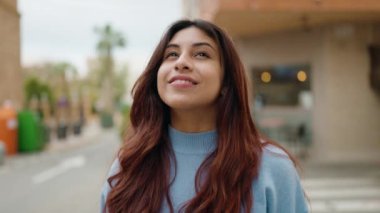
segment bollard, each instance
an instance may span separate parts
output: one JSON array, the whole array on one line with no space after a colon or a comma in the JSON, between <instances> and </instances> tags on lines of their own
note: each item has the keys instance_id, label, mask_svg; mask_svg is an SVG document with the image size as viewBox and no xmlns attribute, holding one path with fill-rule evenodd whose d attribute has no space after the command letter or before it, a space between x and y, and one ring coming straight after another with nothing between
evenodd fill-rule
<instances>
[{"instance_id":1,"label":"bollard","mask_svg":"<svg viewBox=\"0 0 380 213\"><path fill-rule=\"evenodd\" d=\"M4 164L5 152L5 146L3 142L4 141L0 141L0 166Z\"/></svg>"}]
</instances>

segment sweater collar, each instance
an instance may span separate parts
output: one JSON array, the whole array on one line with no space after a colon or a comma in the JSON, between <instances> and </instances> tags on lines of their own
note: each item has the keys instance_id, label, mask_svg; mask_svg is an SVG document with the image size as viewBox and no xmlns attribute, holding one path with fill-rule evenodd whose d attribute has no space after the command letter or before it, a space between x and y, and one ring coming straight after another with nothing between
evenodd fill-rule
<instances>
[{"instance_id":1,"label":"sweater collar","mask_svg":"<svg viewBox=\"0 0 380 213\"><path fill-rule=\"evenodd\" d=\"M216 148L217 136L216 130L194 133L189 133L183 132L173 128L173 127L169 126L169 136L173 149L175 152L191 154L206 154L212 152Z\"/></svg>"}]
</instances>

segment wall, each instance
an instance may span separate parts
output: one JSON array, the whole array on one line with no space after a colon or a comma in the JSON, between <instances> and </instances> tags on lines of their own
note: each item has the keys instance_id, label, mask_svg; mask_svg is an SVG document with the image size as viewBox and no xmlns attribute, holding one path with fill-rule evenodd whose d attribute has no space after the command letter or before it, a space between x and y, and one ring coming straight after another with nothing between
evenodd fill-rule
<instances>
[{"instance_id":1,"label":"wall","mask_svg":"<svg viewBox=\"0 0 380 213\"><path fill-rule=\"evenodd\" d=\"M325 118L325 129L327 148L338 151L329 153L326 158L335 161L342 159L373 160L379 160L380 146L380 96L371 89L369 83L369 72L370 68L368 50L367 49L372 37L371 33L372 29L370 25L364 25L358 26L350 25L334 26L326 30L324 37L324 49L323 53L324 71L328 73L325 79L325 89L323 101L326 103L322 110Z\"/></svg>"},{"instance_id":2,"label":"wall","mask_svg":"<svg viewBox=\"0 0 380 213\"><path fill-rule=\"evenodd\" d=\"M15 105L19 108L22 104L22 81L20 61L20 25L19 23L20 17L17 11L17 1L13 0L13 1L8 0L0 2L0 77L0 104L5 100L9 99L13 101Z\"/></svg>"},{"instance_id":3,"label":"wall","mask_svg":"<svg viewBox=\"0 0 380 213\"><path fill-rule=\"evenodd\" d=\"M369 70L369 59L367 51L367 46L373 39L372 33L373 27L369 25L358 27L351 25L342 25L315 29L307 31L287 32L278 34L263 36L259 38L247 38L236 41L246 67L249 71L253 66L263 66L281 64L311 64L312 80L311 84L314 101L312 116L313 120L313 145L311 151L311 160L323 162L354 161L380 161L379 155L380 151L380 97L370 89L368 80Z\"/></svg>"}]
</instances>

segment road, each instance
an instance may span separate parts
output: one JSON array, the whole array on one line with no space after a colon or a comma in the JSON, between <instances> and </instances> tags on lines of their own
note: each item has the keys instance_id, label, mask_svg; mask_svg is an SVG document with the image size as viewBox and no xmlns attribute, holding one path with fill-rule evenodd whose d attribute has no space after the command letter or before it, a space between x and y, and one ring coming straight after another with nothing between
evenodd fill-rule
<instances>
[{"instance_id":1,"label":"road","mask_svg":"<svg viewBox=\"0 0 380 213\"><path fill-rule=\"evenodd\" d=\"M120 142L116 131L109 130L90 138L93 142L89 143L84 146L59 152L49 152L23 156L12 159L0 168L0 212L9 213L88 213L99 212L99 201L101 188L106 178L107 171L113 160Z\"/></svg>"},{"instance_id":2,"label":"road","mask_svg":"<svg viewBox=\"0 0 380 213\"><path fill-rule=\"evenodd\" d=\"M83 146L58 152L44 152L32 155L21 156L7 161L6 165L0 167L0 212L9 213L90 213L99 212L99 201L101 188L106 178L107 172L115 156L120 143L116 130L111 130L96 134L86 140L93 141ZM302 182L310 201L313 213L341 213L345 212L356 213L380 213L380 164L357 164L315 165L305 164L302 176Z\"/></svg>"}]
</instances>

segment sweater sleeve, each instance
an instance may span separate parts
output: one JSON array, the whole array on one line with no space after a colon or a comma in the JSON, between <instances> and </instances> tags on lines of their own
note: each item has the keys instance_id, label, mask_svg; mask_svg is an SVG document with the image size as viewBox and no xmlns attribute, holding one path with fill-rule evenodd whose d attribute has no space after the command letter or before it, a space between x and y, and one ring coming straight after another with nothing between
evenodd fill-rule
<instances>
[{"instance_id":1,"label":"sweater sleeve","mask_svg":"<svg viewBox=\"0 0 380 213\"><path fill-rule=\"evenodd\" d=\"M108 178L114 175L118 172L120 167L118 158L113 163L107 176L107 178L102 188L100 202L100 211L101 213L105 212L105 206L108 194L110 192L111 188L111 187L108 182Z\"/></svg>"},{"instance_id":2,"label":"sweater sleeve","mask_svg":"<svg viewBox=\"0 0 380 213\"><path fill-rule=\"evenodd\" d=\"M267 167L264 169L266 186L265 187L266 207L267 207L266 211L269 213L305 213L309 212L307 202L303 188L301 184L299 176L292 162L289 158L284 152L280 153L279 154L277 149L276 152L265 153L263 167Z\"/></svg>"}]
</instances>

